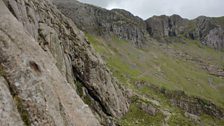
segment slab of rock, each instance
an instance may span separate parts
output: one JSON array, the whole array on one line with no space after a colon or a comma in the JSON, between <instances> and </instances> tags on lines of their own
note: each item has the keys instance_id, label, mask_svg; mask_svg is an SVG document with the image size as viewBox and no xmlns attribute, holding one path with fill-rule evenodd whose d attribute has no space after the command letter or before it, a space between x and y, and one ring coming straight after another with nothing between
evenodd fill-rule
<instances>
[{"instance_id":1,"label":"slab of rock","mask_svg":"<svg viewBox=\"0 0 224 126\"><path fill-rule=\"evenodd\" d=\"M7 88L4 80L2 84L2 77L1 80L1 89L4 89L4 92L0 91L3 97L3 103L6 102L7 103L2 105L11 104L6 108L1 108L5 106L1 106L0 110L9 111L6 113L1 111L1 115L9 117L8 121L13 121L11 122L6 122L7 120L1 120L0 124L19 125L23 125L23 122L27 125L38 125L61 126L65 125L88 126L98 126L100 125L98 121L93 114L89 107L82 109L85 105L72 87L68 83L64 77L60 72L56 66L52 57L45 53L38 44L33 37L30 36L24 28L22 24L14 17L2 1L0 1L0 63L3 67L5 72L5 77L7 81ZM15 113L15 115L10 117L11 113ZM18 112L15 108L15 102L18 110Z\"/></svg>"},{"instance_id":2,"label":"slab of rock","mask_svg":"<svg viewBox=\"0 0 224 126\"><path fill-rule=\"evenodd\" d=\"M0 77L0 122L2 126L23 126L24 124L24 122L23 122L17 109L17 107L14 101L12 96L11 95L9 90L7 81L1 76Z\"/></svg>"},{"instance_id":3,"label":"slab of rock","mask_svg":"<svg viewBox=\"0 0 224 126\"><path fill-rule=\"evenodd\" d=\"M141 109L148 114L152 116L155 116L157 112L158 112L156 108L149 104L143 103L142 103L139 105L140 109Z\"/></svg>"},{"instance_id":4,"label":"slab of rock","mask_svg":"<svg viewBox=\"0 0 224 126\"><path fill-rule=\"evenodd\" d=\"M9 27L12 29L22 29L21 32L23 31L26 37L21 36L16 39L25 39L27 36L31 38L30 43L35 43L36 48L33 48L28 51L34 52L40 48L47 57L44 64L42 64L34 60L30 60L25 54L19 58L22 62L26 62L27 68L33 68L36 72L37 75L42 75L43 71L50 71L51 76L56 76L57 72L51 71L50 68L54 66L59 70L59 74L61 80L67 80L63 83L64 87L69 86L73 92L76 92L77 87L76 85L78 80L86 90L93 102L89 105L97 116L99 120L107 120L111 118L120 118L128 109L128 102L123 90L118 81L114 79L110 71L106 66L101 57L97 55L84 36L83 32L78 29L71 20L67 18L48 0L34 0L30 1L24 0L19 1L9 0L4 0L5 4L11 13L11 16L16 18L17 22L21 22L22 28L18 28L13 26ZM12 35L5 38L4 42L13 41L9 38L13 36L20 36L11 31L4 31L5 35ZM5 19L2 23L2 29L10 29L6 26ZM27 44L21 44L21 47L17 47L20 49L27 47L29 49ZM11 52L14 55L22 51L16 50ZM34 90L34 91L45 95L41 90ZM26 73L20 75L23 77L29 76ZM38 53L36 59L41 58L40 53ZM61 104L60 104L55 108L60 108ZM16 72L21 72L19 68ZM41 65L45 66L44 68L40 67ZM56 89L50 89L54 92ZM9 56L11 54L5 53ZM38 81L34 83L40 83ZM53 83L50 80L49 83ZM20 86L20 83L16 84ZM62 94L64 92L60 90Z\"/></svg>"}]
</instances>

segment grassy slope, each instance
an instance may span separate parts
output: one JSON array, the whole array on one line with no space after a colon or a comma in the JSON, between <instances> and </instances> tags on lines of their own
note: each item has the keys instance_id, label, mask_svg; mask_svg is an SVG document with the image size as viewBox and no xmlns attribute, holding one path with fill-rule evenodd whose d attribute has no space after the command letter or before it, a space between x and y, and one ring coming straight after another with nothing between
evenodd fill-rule
<instances>
[{"instance_id":1,"label":"grassy slope","mask_svg":"<svg viewBox=\"0 0 224 126\"><path fill-rule=\"evenodd\" d=\"M143 95L147 94L151 96L151 98L158 100L162 106L171 111L175 111L180 114L177 116L172 116L169 123L174 126L177 122L174 121L182 122L186 122L187 119L184 117L182 112L178 109L174 107L170 106L169 102L164 97L159 95L147 88L139 89L136 88L135 82L139 80L143 80L149 83L172 90L184 90L187 94L196 96L204 98L209 100L215 103L220 106L224 107L224 96L222 92L224 91L224 79L207 74L209 73L202 67L209 65L215 65L223 68L224 64L224 53L210 49L201 45L196 41L185 40L184 43L177 42L172 44L166 44L152 43L149 48L142 49L138 49L134 47L126 41L121 40L116 38L106 41L98 37L87 35L88 38L94 47L101 55L111 69L114 75L115 76L128 87L137 92ZM138 118L144 118L137 114L141 113L141 111L137 109L135 103L131 108L130 112L124 117L122 124L127 126L126 122L130 122L130 126L137 123L130 120ZM149 121L153 124L154 123L162 122L157 120L162 116L158 115L153 120L155 121ZM139 122L136 122L140 125L144 125ZM189 120L189 124L189 125L193 125ZM131 115L138 115L136 116L129 116ZM179 41L174 39L173 41Z\"/></svg>"}]
</instances>

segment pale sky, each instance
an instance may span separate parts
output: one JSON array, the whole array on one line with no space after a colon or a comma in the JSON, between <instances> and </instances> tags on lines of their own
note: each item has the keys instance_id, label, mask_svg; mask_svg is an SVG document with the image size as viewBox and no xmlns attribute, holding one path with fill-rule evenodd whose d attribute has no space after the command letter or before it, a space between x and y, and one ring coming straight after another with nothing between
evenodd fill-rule
<instances>
[{"instance_id":1,"label":"pale sky","mask_svg":"<svg viewBox=\"0 0 224 126\"><path fill-rule=\"evenodd\" d=\"M140 17L144 19L146 19L154 15L164 15L162 14L168 15L177 14L185 18L191 18L189 19L195 18L202 15L206 16L215 17L220 16L224 16L224 0L79 0L79 1L96 5L105 8L110 9L117 8L124 9L129 11L135 15Z\"/></svg>"}]
</instances>

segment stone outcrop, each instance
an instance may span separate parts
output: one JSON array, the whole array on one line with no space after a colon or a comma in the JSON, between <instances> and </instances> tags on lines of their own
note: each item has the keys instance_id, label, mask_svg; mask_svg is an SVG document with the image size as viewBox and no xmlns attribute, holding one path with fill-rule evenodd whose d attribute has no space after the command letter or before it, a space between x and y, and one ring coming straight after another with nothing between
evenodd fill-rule
<instances>
[{"instance_id":1,"label":"stone outcrop","mask_svg":"<svg viewBox=\"0 0 224 126\"><path fill-rule=\"evenodd\" d=\"M117 80L112 77L111 73L102 60L96 53L85 38L83 33L77 28L72 21L67 18L52 4L50 0L21 0L17 1L11 0L5 0L0 3L1 7L0 26L0 62L3 68L4 74L3 84L7 85L8 91L2 85L0 90L5 90L2 95L9 97L8 104L12 104L6 109L11 112L17 105L17 111L13 111L16 115L11 117L19 125L24 123L28 125L72 125L89 126L113 123L111 118L120 118L128 109L128 102ZM88 96L91 101L90 107L83 102L76 92L78 83L84 87ZM5 123L3 118L0 124ZM6 117L10 115L3 115Z\"/></svg>"},{"instance_id":2,"label":"stone outcrop","mask_svg":"<svg viewBox=\"0 0 224 126\"><path fill-rule=\"evenodd\" d=\"M215 19L213 18L205 17L201 16L203 17L198 17L196 20L197 28L195 33L197 34L194 36L199 36L198 38L202 43L203 44L213 48L221 50L224 46L224 27L215 22Z\"/></svg>"},{"instance_id":3,"label":"stone outcrop","mask_svg":"<svg viewBox=\"0 0 224 126\"><path fill-rule=\"evenodd\" d=\"M62 11L62 13L72 19L77 26L77 27L86 32L98 35L104 36L115 36L123 39L128 40L138 47L142 47L146 41L149 36L146 30L146 26L144 21L140 18L133 15L129 12L120 9L108 10L98 7L86 4L84 4L74 0L54 0L55 4L57 5L58 9Z\"/></svg>"},{"instance_id":4,"label":"stone outcrop","mask_svg":"<svg viewBox=\"0 0 224 126\"><path fill-rule=\"evenodd\" d=\"M173 15L169 17L170 16L161 15L163 16L154 16L150 18L145 21L147 26L147 30L152 37L158 38L163 37L176 36L181 33L183 33L186 26L189 21L186 19L184 19L178 15Z\"/></svg>"},{"instance_id":5,"label":"stone outcrop","mask_svg":"<svg viewBox=\"0 0 224 126\"><path fill-rule=\"evenodd\" d=\"M221 119L223 119L224 117L224 110L223 108L218 106L214 104L210 101L199 97L190 96L183 91L178 91L180 90L174 91L168 90L164 88L160 88L154 85L150 85L150 88L154 89L154 90L163 94L169 99L170 99L171 104L172 104L180 108L186 112L196 115L201 116L199 115L205 114Z\"/></svg>"},{"instance_id":6,"label":"stone outcrop","mask_svg":"<svg viewBox=\"0 0 224 126\"><path fill-rule=\"evenodd\" d=\"M224 40L223 30L224 32L224 27L218 23L217 22L215 18L211 18L203 16L201 16L193 20L190 20L184 19L177 15L167 16L164 15L160 16L155 16L150 18L145 21L146 22L147 30L151 36L157 39L160 39L164 37L184 37L195 40L200 40L202 44L206 45L206 46L220 50L224 49L223 48Z\"/></svg>"}]
</instances>

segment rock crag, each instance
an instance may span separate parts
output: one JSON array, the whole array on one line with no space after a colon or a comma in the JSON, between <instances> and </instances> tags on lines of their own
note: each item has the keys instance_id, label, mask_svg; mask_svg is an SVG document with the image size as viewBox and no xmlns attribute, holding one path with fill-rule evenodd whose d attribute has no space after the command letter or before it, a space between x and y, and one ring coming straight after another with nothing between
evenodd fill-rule
<instances>
[{"instance_id":1,"label":"rock crag","mask_svg":"<svg viewBox=\"0 0 224 126\"><path fill-rule=\"evenodd\" d=\"M58 0L54 0L54 2L57 6L59 10L61 10L63 14L64 14L73 20L77 26L77 27L86 32L98 35L104 36L115 36L123 39L128 40L138 47L142 47L146 41L149 36L146 30L146 25L144 21L140 18L133 15L131 13L124 10L118 9L111 10L111 11L91 5L87 4L84 4L74 0L64 0L66 1Z\"/></svg>"},{"instance_id":2,"label":"rock crag","mask_svg":"<svg viewBox=\"0 0 224 126\"><path fill-rule=\"evenodd\" d=\"M102 60L96 53L85 38L83 33L76 27L72 21L67 18L48 0L22 0L18 1L10 0L1 1L0 32L1 30L0 39L1 43L0 50L0 61L4 75L1 75L1 86L1 90L5 90L2 95L9 97L8 101L4 101L3 105L11 104L7 108L7 114L3 113L4 118L1 122L5 119L10 116L10 111L17 114L10 119L16 121L9 121L9 125L13 125L13 123L31 125L72 125L89 126L113 123L111 118L120 118L128 109L128 103L126 98L118 81L112 77L111 73ZM94 105L90 107L84 103L80 97L76 92L78 89L77 83L81 84L86 90L85 90ZM3 106L0 110L4 111Z\"/></svg>"},{"instance_id":3,"label":"rock crag","mask_svg":"<svg viewBox=\"0 0 224 126\"><path fill-rule=\"evenodd\" d=\"M72 19L78 28L88 33L103 36L115 36L119 38L127 40L131 42L138 47L143 47L151 41L153 40L152 38L156 39L160 41L167 37L180 37L189 38L195 40L200 40L202 44L222 51L224 42L223 35L223 30L224 25L219 21L222 17L218 18L214 18L206 17L202 16L192 20L182 18L178 15L167 16L165 15L158 16L154 16L145 20L133 15L129 12L121 9L106 10L106 9L87 4L81 3L75 0L64 0L66 1L58 0L54 0L54 2L58 8L65 15Z\"/></svg>"}]
</instances>

